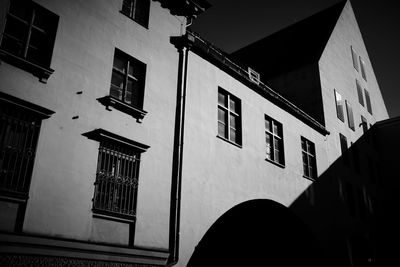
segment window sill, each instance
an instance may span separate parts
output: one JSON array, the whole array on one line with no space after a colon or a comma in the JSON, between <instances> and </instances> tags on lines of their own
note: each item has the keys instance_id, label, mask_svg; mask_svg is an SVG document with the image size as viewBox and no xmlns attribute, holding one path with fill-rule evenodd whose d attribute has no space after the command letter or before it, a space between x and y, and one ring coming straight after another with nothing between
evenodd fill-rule
<instances>
[{"instance_id":1,"label":"window sill","mask_svg":"<svg viewBox=\"0 0 400 267\"><path fill-rule=\"evenodd\" d=\"M240 145L229 140L219 135L216 136L216 137L233 145L239 148L242 148L242 145Z\"/></svg>"},{"instance_id":2,"label":"window sill","mask_svg":"<svg viewBox=\"0 0 400 267\"><path fill-rule=\"evenodd\" d=\"M281 168L285 168L285 165L282 164L271 160L267 158L265 158L265 160Z\"/></svg>"},{"instance_id":3,"label":"window sill","mask_svg":"<svg viewBox=\"0 0 400 267\"><path fill-rule=\"evenodd\" d=\"M40 66L25 59L14 55L0 48L0 59L1 59L10 64L20 68L26 71L31 73L35 76L39 78L39 81L43 83L47 83L47 81L50 76L54 71L53 69Z\"/></svg>"},{"instance_id":4,"label":"window sill","mask_svg":"<svg viewBox=\"0 0 400 267\"><path fill-rule=\"evenodd\" d=\"M137 122L141 123L142 120L147 113L147 112L141 109L137 108L136 108L110 96L106 96L97 99L101 104L105 106L107 110L111 111L110 106L120 111L128 114L137 119Z\"/></svg>"},{"instance_id":5,"label":"window sill","mask_svg":"<svg viewBox=\"0 0 400 267\"><path fill-rule=\"evenodd\" d=\"M313 178L309 177L305 175L303 175L303 178L305 178L311 181L317 181Z\"/></svg>"},{"instance_id":6,"label":"window sill","mask_svg":"<svg viewBox=\"0 0 400 267\"><path fill-rule=\"evenodd\" d=\"M119 12L131 20L140 25L146 29L148 30L149 28L147 27L149 26L133 18L126 14L121 10Z\"/></svg>"},{"instance_id":7,"label":"window sill","mask_svg":"<svg viewBox=\"0 0 400 267\"><path fill-rule=\"evenodd\" d=\"M95 209L93 207L92 211L93 213L93 217L98 218L104 219L121 222L126 223L131 223L135 222L136 216L132 215L114 214L116 213Z\"/></svg>"}]
</instances>

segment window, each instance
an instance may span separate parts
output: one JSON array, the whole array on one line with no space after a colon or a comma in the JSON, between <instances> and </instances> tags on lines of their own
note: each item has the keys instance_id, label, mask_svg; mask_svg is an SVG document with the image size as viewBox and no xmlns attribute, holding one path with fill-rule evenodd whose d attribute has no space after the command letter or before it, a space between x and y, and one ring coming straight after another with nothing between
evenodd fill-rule
<instances>
[{"instance_id":1,"label":"window","mask_svg":"<svg viewBox=\"0 0 400 267\"><path fill-rule=\"evenodd\" d=\"M337 116L340 120L344 122L344 105L342 97L336 90L334 91L335 95L336 107L337 112Z\"/></svg>"},{"instance_id":2,"label":"window","mask_svg":"<svg viewBox=\"0 0 400 267\"><path fill-rule=\"evenodd\" d=\"M139 121L148 113L143 110L143 104L145 84L146 66L145 64L117 49L115 49L111 81L110 92L109 96L107 96L97 99L100 103L106 106L108 110L111 110L107 107L111 106L134 117Z\"/></svg>"},{"instance_id":3,"label":"window","mask_svg":"<svg viewBox=\"0 0 400 267\"><path fill-rule=\"evenodd\" d=\"M346 108L347 112L348 124L349 128L353 130L354 132L355 128L354 123L353 111L350 103L346 100Z\"/></svg>"},{"instance_id":4,"label":"window","mask_svg":"<svg viewBox=\"0 0 400 267\"><path fill-rule=\"evenodd\" d=\"M139 174L140 157L141 153L146 151L149 147L101 129L97 129L83 135L100 142L99 148L97 169L95 183L95 188L93 200L93 212L95 213L124 218L133 221L136 215L136 206L137 190Z\"/></svg>"},{"instance_id":5,"label":"window","mask_svg":"<svg viewBox=\"0 0 400 267\"><path fill-rule=\"evenodd\" d=\"M361 57L359 57L360 61L361 71L362 76L365 81L367 81L366 73L365 64L364 59L363 61Z\"/></svg>"},{"instance_id":6,"label":"window","mask_svg":"<svg viewBox=\"0 0 400 267\"><path fill-rule=\"evenodd\" d=\"M356 78L356 85L358 97L359 102L363 107L364 105L363 91L359 81Z\"/></svg>"},{"instance_id":7,"label":"window","mask_svg":"<svg viewBox=\"0 0 400 267\"><path fill-rule=\"evenodd\" d=\"M282 124L265 115L265 125L266 147L266 156L268 160L284 165L284 158L283 139Z\"/></svg>"},{"instance_id":8,"label":"window","mask_svg":"<svg viewBox=\"0 0 400 267\"><path fill-rule=\"evenodd\" d=\"M369 92L365 89L364 90L366 101L367 109L370 114L372 115L372 108L370 98Z\"/></svg>"},{"instance_id":9,"label":"window","mask_svg":"<svg viewBox=\"0 0 400 267\"><path fill-rule=\"evenodd\" d=\"M352 46L351 45L351 50L353 65L356 70L359 71L358 58L358 57Z\"/></svg>"},{"instance_id":10,"label":"window","mask_svg":"<svg viewBox=\"0 0 400 267\"><path fill-rule=\"evenodd\" d=\"M341 151L343 160L345 164L349 164L349 160L347 152L348 147L347 142L347 138L343 135L339 133L340 141Z\"/></svg>"},{"instance_id":11,"label":"window","mask_svg":"<svg viewBox=\"0 0 400 267\"><path fill-rule=\"evenodd\" d=\"M235 144L241 145L241 105L240 100L226 91L219 87L218 94L218 136Z\"/></svg>"},{"instance_id":12,"label":"window","mask_svg":"<svg viewBox=\"0 0 400 267\"><path fill-rule=\"evenodd\" d=\"M150 1L148 0L123 0L122 2L122 6L121 13L122 13L135 21L145 27L149 26L148 25L149 15Z\"/></svg>"},{"instance_id":13,"label":"window","mask_svg":"<svg viewBox=\"0 0 400 267\"><path fill-rule=\"evenodd\" d=\"M315 144L303 137L301 137L302 158L303 164L303 175L308 178L315 179L316 179L317 175L316 161Z\"/></svg>"},{"instance_id":14,"label":"window","mask_svg":"<svg viewBox=\"0 0 400 267\"><path fill-rule=\"evenodd\" d=\"M41 126L41 122L43 118L48 118L53 112L35 105L26 102L8 95L0 93L0 195L10 196L22 199L27 199L28 197L32 171L35 158L37 143Z\"/></svg>"},{"instance_id":15,"label":"window","mask_svg":"<svg viewBox=\"0 0 400 267\"><path fill-rule=\"evenodd\" d=\"M367 132L368 128L368 124L366 119L361 115L361 123L363 131L363 135L364 134Z\"/></svg>"},{"instance_id":16,"label":"window","mask_svg":"<svg viewBox=\"0 0 400 267\"><path fill-rule=\"evenodd\" d=\"M33 73L41 78L41 81L46 81L53 71L50 66L59 17L55 14L39 5L31 1L13 0L10 3L0 47L0 54L2 58L10 62Z\"/></svg>"}]
</instances>

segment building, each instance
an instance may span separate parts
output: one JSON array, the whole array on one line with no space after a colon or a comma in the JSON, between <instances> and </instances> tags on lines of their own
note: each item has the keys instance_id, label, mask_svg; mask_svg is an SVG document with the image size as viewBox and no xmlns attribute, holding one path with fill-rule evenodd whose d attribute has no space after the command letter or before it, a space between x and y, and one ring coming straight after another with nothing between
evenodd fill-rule
<instances>
[{"instance_id":1,"label":"building","mask_svg":"<svg viewBox=\"0 0 400 267\"><path fill-rule=\"evenodd\" d=\"M210 259L210 247L221 257L207 265L276 262L295 252L296 257L286 257L288 265L293 260L314 266L324 260L324 266L362 266L378 262L382 254L378 249L376 213L371 211L393 199L395 195L382 200L382 194L364 169L357 174L357 164L379 165L381 159L368 142L375 123L387 119L388 115L350 2L345 1L229 55L194 33L186 30L186 22L207 9L210 5L204 0L176 1L131 0L127 1L29 1L3 0L2 4L0 56L1 126L0 264L5 265L33 263L44 266L57 264L135 266L203 266L201 260ZM336 260L315 259L306 252L311 247ZM271 238L269 245L250 241ZM310 246L293 242L296 237ZM218 245L206 240L221 240Z\"/></svg>"},{"instance_id":2,"label":"building","mask_svg":"<svg viewBox=\"0 0 400 267\"><path fill-rule=\"evenodd\" d=\"M30 1L7 0L1 2L0 14L1 44L0 48L1 131L1 206L2 254L2 264L34 262L38 265L51 265L64 262L75 265L101 261L131 264L164 265L169 261L170 217L175 125L179 53L170 42L170 37L185 34L186 18L202 12L201 1L153 1L147 0L111 1ZM33 255L50 255L57 258L37 257ZM9 256L22 251L26 256Z\"/></svg>"}]
</instances>

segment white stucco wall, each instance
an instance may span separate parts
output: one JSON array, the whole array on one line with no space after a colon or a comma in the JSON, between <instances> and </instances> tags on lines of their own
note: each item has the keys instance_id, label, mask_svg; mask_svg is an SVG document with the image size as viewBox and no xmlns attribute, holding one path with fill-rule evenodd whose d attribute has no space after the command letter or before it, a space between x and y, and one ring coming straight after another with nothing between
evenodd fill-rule
<instances>
[{"instance_id":1,"label":"white stucco wall","mask_svg":"<svg viewBox=\"0 0 400 267\"><path fill-rule=\"evenodd\" d=\"M237 204L250 199L271 199L288 206L310 185L311 181L303 177L303 172L300 137L303 136L315 144L316 150L318 174L322 173L327 167L327 156L325 150L325 137L282 109L278 107L214 65L190 51L188 62L188 76L186 101L184 152L183 161L180 260L178 266L185 266L197 244L213 222L225 212ZM242 107L242 148L233 145L217 137L217 99L219 86L240 99ZM265 160L265 134L264 113L283 124L284 149L285 153L285 169L277 166Z\"/></svg>"},{"instance_id":2,"label":"white stucco wall","mask_svg":"<svg viewBox=\"0 0 400 267\"><path fill-rule=\"evenodd\" d=\"M181 18L172 16L167 9L162 8L159 2L151 1L149 24L147 29L120 13L122 1L93 0L87 1L48 1L40 0L35 1L60 16L51 66L55 71L46 84L41 83L31 74L4 62L0 67L0 90L6 93L55 111L54 115L43 121L36 156L24 225L24 232L88 241L98 239L92 235L98 231L99 224L93 225L94 220L91 211L99 143L81 135L98 127L127 138L150 146L147 152L142 154L140 167L135 238L135 246L168 249L168 244L173 140L176 99L178 55L175 47L170 43L169 37L181 35ZM146 64L146 78L143 110L149 112L140 124L132 117L117 110L109 111L95 99L108 95L115 47ZM127 243L123 232L118 234L122 238L111 241L117 243ZM75 93L82 91L81 96ZM71 118L79 115L78 119Z\"/></svg>"},{"instance_id":3,"label":"white stucco wall","mask_svg":"<svg viewBox=\"0 0 400 267\"><path fill-rule=\"evenodd\" d=\"M334 162L341 154L339 137L339 133L345 134L349 147L351 142L355 142L363 133L361 125L361 115L365 117L370 125L378 121L387 119L388 115L371 62L353 11L349 0L343 9L319 62L322 95L326 126L332 134L328 137L330 162ZM354 119L355 131L351 130L348 125L348 120L346 110L344 106L345 122L343 122L337 118L334 94L334 90L337 90L341 95L343 99L348 101L352 104ZM356 85L356 79L360 81L361 86L369 91L373 115L369 114L367 110L364 91L364 107L359 103ZM353 66L351 51L351 45L356 52L365 62L367 81L363 80L360 69L359 73Z\"/></svg>"}]
</instances>

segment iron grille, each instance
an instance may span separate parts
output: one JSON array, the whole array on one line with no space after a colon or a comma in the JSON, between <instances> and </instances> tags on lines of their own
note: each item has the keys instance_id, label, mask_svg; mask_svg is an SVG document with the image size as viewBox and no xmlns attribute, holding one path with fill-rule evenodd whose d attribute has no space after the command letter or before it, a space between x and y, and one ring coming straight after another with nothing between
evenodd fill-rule
<instances>
[{"instance_id":1,"label":"iron grille","mask_svg":"<svg viewBox=\"0 0 400 267\"><path fill-rule=\"evenodd\" d=\"M0 114L1 118L0 123L0 193L3 195L26 198L28 196L38 137L39 135L41 120L37 115L29 110L7 102L0 102Z\"/></svg>"},{"instance_id":2,"label":"iron grille","mask_svg":"<svg viewBox=\"0 0 400 267\"><path fill-rule=\"evenodd\" d=\"M140 158L140 153L129 147L126 147L116 143L102 141L99 147L98 165L95 186L95 190L93 202L93 208L95 212L111 213L113 215L117 215L132 218L135 216L138 179L138 173Z\"/></svg>"}]
</instances>

